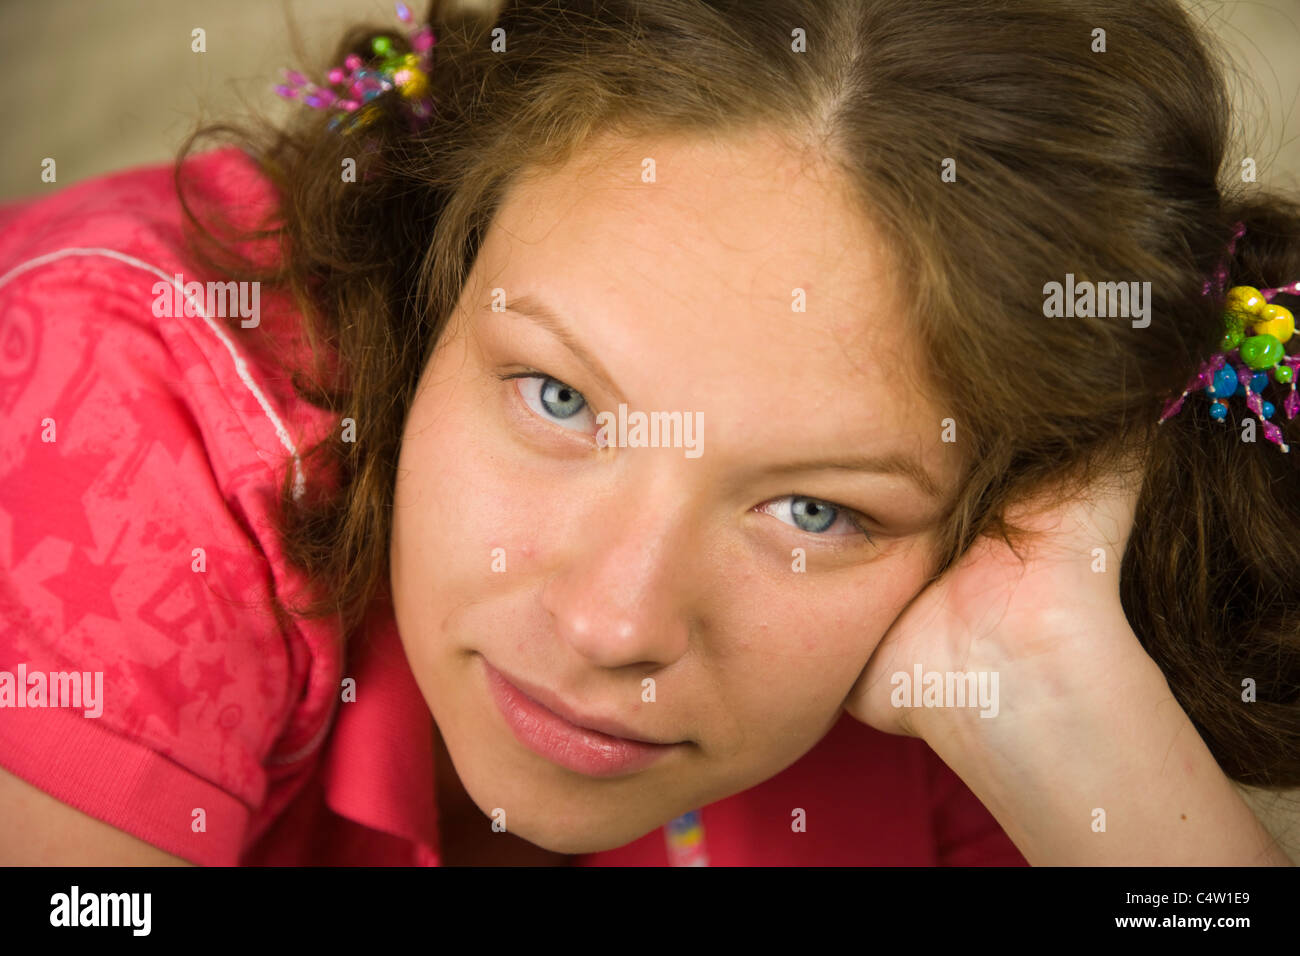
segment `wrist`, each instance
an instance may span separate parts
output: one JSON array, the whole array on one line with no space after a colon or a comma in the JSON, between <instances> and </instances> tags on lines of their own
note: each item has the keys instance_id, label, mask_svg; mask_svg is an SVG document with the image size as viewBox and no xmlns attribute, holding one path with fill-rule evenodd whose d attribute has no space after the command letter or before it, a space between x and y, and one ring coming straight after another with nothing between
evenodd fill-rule
<instances>
[{"instance_id":1,"label":"wrist","mask_svg":"<svg viewBox=\"0 0 1300 956\"><path fill-rule=\"evenodd\" d=\"M963 752L993 748L1013 758L1016 750L1033 745L1052 725L1067 724L1081 732L1111 730L1132 704L1154 697L1169 697L1168 684L1159 668L1142 647L1122 613L1089 616L1057 609L1036 616L1031 624L995 633L973 645L966 659L968 684L998 689L991 706L914 707L909 717L910 727L936 750L960 748Z\"/></svg>"},{"instance_id":2,"label":"wrist","mask_svg":"<svg viewBox=\"0 0 1300 956\"><path fill-rule=\"evenodd\" d=\"M988 808L1032 865L1257 865L1261 863L1289 863L1219 767L1172 693L1162 673L1132 636L1131 650L1108 656L1102 668L1082 660L1072 669L1022 665L1001 675L998 716L984 719L968 708L915 714L915 729Z\"/></svg>"}]
</instances>

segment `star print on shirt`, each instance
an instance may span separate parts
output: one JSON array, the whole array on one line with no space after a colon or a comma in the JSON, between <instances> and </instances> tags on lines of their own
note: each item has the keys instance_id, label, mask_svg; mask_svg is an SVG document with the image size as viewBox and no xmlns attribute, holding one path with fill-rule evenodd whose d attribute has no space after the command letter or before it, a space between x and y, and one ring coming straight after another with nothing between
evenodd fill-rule
<instances>
[{"instance_id":1,"label":"star print on shirt","mask_svg":"<svg viewBox=\"0 0 1300 956\"><path fill-rule=\"evenodd\" d=\"M220 696L221 689L226 685L235 683L235 679L229 674L224 657L211 661L203 661L198 664L200 676L193 689L202 692L209 702L216 703Z\"/></svg>"},{"instance_id":2,"label":"star print on shirt","mask_svg":"<svg viewBox=\"0 0 1300 956\"><path fill-rule=\"evenodd\" d=\"M81 452L65 456L60 453L57 443L45 443L38 440L33 443L19 465L0 477L0 499L11 520L10 553L9 567L16 568L45 537L53 537L94 550L97 546L82 499L114 456L106 452Z\"/></svg>"},{"instance_id":3,"label":"star print on shirt","mask_svg":"<svg viewBox=\"0 0 1300 956\"><path fill-rule=\"evenodd\" d=\"M131 732L147 730L151 719L155 720L167 730L167 740L178 739L180 728L179 709L191 702L191 697L177 693L177 688L191 689L181 680L180 673L181 652L177 652L157 666L132 661L127 666L133 675L137 691L130 704L129 713L136 716L131 722Z\"/></svg>"},{"instance_id":4,"label":"star print on shirt","mask_svg":"<svg viewBox=\"0 0 1300 956\"><path fill-rule=\"evenodd\" d=\"M64 634L74 629L87 614L95 614L110 620L120 620L117 606L111 595L112 586L126 568L126 564L98 563L90 560L83 548L73 547L65 571L44 579L40 584L62 601Z\"/></svg>"}]
</instances>

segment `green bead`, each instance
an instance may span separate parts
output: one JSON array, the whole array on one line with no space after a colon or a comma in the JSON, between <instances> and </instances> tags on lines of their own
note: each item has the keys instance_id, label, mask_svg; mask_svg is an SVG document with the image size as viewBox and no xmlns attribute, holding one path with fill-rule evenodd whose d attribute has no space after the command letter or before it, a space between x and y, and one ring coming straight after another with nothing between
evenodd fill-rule
<instances>
[{"instance_id":1,"label":"green bead","mask_svg":"<svg viewBox=\"0 0 1300 956\"><path fill-rule=\"evenodd\" d=\"M392 50L392 43L391 39L385 36L377 36L372 41L372 48L375 53L381 56L387 56Z\"/></svg>"},{"instance_id":2,"label":"green bead","mask_svg":"<svg viewBox=\"0 0 1300 956\"><path fill-rule=\"evenodd\" d=\"M1240 347L1240 356L1243 362L1249 367L1256 370L1268 368L1276 364L1285 354L1282 344L1276 337L1268 334L1262 334L1245 338Z\"/></svg>"},{"instance_id":3,"label":"green bead","mask_svg":"<svg viewBox=\"0 0 1300 956\"><path fill-rule=\"evenodd\" d=\"M1223 315L1223 325L1225 333L1220 342L1220 349L1225 350L1236 348L1245 336L1245 317L1233 312L1228 312Z\"/></svg>"},{"instance_id":4,"label":"green bead","mask_svg":"<svg viewBox=\"0 0 1300 956\"><path fill-rule=\"evenodd\" d=\"M1285 384L1291 382L1293 375L1293 370L1290 366L1284 365L1278 365L1274 371L1274 377L1277 382Z\"/></svg>"}]
</instances>

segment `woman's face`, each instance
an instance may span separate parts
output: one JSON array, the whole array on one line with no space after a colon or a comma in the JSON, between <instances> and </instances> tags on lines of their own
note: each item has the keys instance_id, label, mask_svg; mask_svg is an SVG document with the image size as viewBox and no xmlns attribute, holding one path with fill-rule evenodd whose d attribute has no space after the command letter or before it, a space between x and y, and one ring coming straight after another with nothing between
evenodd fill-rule
<instances>
[{"instance_id":1,"label":"woman's face","mask_svg":"<svg viewBox=\"0 0 1300 956\"><path fill-rule=\"evenodd\" d=\"M605 140L565 167L516 182L491 225L446 333L424 372L405 432L396 487L391 557L394 610L406 654L467 793L486 815L504 809L507 830L551 851L582 854L623 845L675 816L755 785L792 764L829 730L875 646L931 569L934 522L959 473L956 445L941 443L942 415L901 379L896 362L920 363L901 325L906 282L889 276L877 240L833 172L778 139L756 134L737 141ZM657 416L657 447L652 446L651 413L677 413L677 422ZM929 478L936 495L907 473L904 461Z\"/></svg>"}]
</instances>

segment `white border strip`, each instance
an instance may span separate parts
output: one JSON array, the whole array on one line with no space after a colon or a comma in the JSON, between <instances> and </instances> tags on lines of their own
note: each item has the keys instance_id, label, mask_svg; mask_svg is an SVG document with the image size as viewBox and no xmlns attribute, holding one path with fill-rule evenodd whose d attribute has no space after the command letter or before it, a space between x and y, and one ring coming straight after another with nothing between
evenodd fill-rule
<instances>
[{"instance_id":1,"label":"white border strip","mask_svg":"<svg viewBox=\"0 0 1300 956\"><path fill-rule=\"evenodd\" d=\"M74 256L103 256L146 271L173 285L187 300L230 354L237 374L258 403L273 426L279 440L292 457L294 470L293 497L296 501L303 495L305 482L299 454L287 430L250 374L245 360L223 328L204 312L203 305L185 292L183 285L157 267L134 257L110 249L100 248L66 248L24 261L0 276L0 288L22 273L53 261Z\"/></svg>"}]
</instances>

